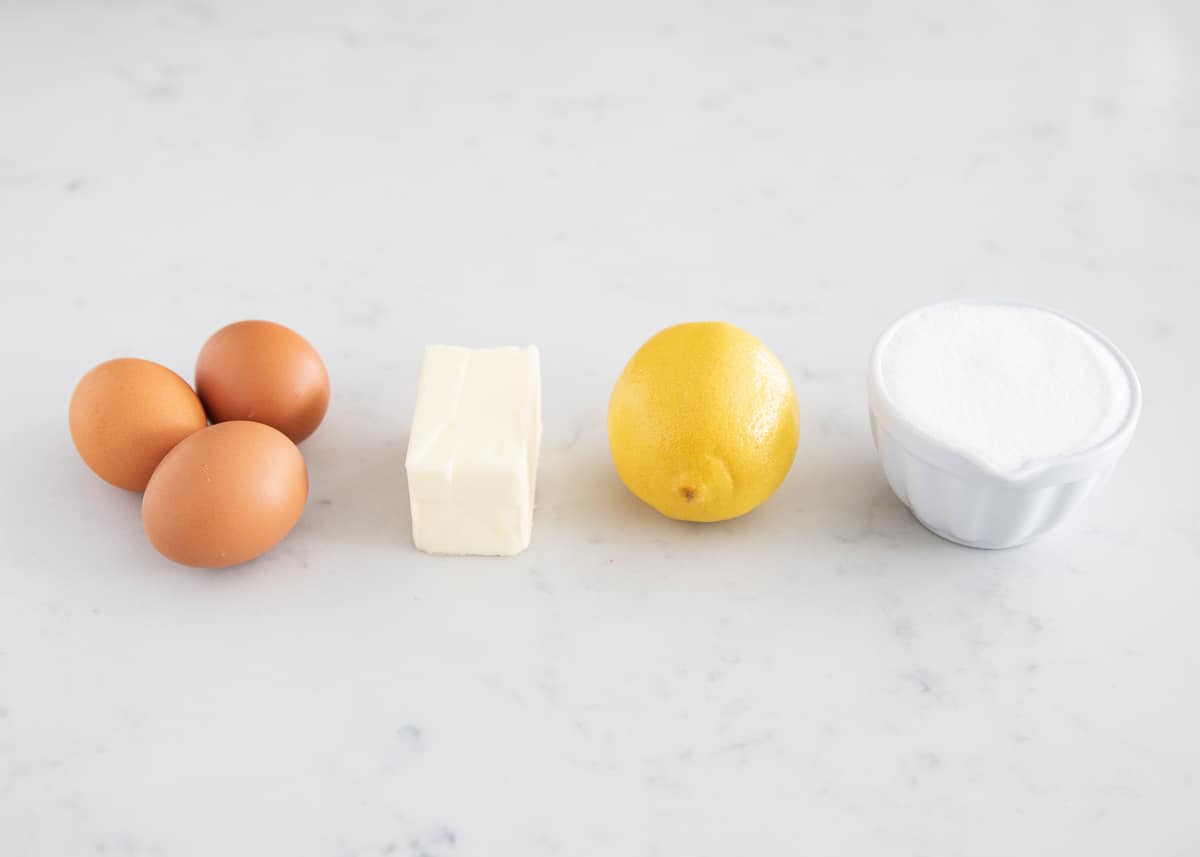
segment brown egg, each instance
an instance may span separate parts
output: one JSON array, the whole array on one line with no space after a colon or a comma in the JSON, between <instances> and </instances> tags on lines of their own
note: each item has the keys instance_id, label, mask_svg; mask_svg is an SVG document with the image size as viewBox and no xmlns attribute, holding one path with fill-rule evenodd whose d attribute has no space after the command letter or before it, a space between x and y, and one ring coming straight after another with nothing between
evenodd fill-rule
<instances>
[{"instance_id":1,"label":"brown egg","mask_svg":"<svg viewBox=\"0 0 1200 857\"><path fill-rule=\"evenodd\" d=\"M162 365L141 359L121 358L102 363L86 374L76 386L69 407L70 432L77 450L87 465L101 478L114 485L132 491L143 491L152 473L164 456L183 439L206 426L207 420L200 400L183 378Z\"/></svg>"},{"instance_id":2,"label":"brown egg","mask_svg":"<svg viewBox=\"0 0 1200 857\"><path fill-rule=\"evenodd\" d=\"M142 521L148 537L158 551L175 562L195 567L218 568L245 562L262 554L282 540L297 522L305 505L308 487L306 466L298 449L282 432L258 422L233 421L210 426L184 440L164 458L147 485L142 505Z\"/></svg>"},{"instance_id":3,"label":"brown egg","mask_svg":"<svg viewBox=\"0 0 1200 857\"><path fill-rule=\"evenodd\" d=\"M311 435L321 422L328 406L330 391L329 377L319 354L303 337L286 327L268 321L243 321L223 327L205 343L198 358L196 369L197 391L212 421L252 420L276 427L297 444Z\"/></svg>"}]
</instances>

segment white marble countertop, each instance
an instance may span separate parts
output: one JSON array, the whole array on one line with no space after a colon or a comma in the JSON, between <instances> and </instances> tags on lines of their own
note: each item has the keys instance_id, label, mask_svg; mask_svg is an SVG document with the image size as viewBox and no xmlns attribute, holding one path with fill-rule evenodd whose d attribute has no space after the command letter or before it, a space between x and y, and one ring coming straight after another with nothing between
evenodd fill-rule
<instances>
[{"instance_id":1,"label":"white marble countertop","mask_svg":"<svg viewBox=\"0 0 1200 857\"><path fill-rule=\"evenodd\" d=\"M1183 2L919 4L724 2L487 3L10 2L0 5L0 345L5 393L0 496L0 855L383 857L686 855L1179 855L1200 854L1200 522L1196 513L1200 280L1200 7ZM939 541L916 524L883 483L865 419L865 364L874 336L896 314L929 300L978 292L1044 301L1104 330L1139 368L1147 399L1140 432L1108 487L1062 530L1024 549L981 553ZM280 548L243 569L213 574L169 565L143 539L136 498L99 483L76 458L65 424L71 386L95 362L125 354L159 360L188 376L201 342L222 323L261 316L295 326L325 354L335 393L326 423L304 447L313 490L300 526ZM610 464L604 425L608 392L626 358L658 327L699 317L729 319L765 339L792 371L802 407L802 445L789 480L762 509L726 525L688 526L663 519L628 495ZM421 352L427 342L540 345L545 377L545 441L532 548L513 561L428 558L412 548L402 461Z\"/></svg>"}]
</instances>

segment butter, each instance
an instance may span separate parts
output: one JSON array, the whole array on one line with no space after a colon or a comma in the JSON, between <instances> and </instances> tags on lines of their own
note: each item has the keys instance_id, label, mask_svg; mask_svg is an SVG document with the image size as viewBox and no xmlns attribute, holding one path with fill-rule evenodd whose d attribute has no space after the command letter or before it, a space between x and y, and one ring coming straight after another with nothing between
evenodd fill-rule
<instances>
[{"instance_id":1,"label":"butter","mask_svg":"<svg viewBox=\"0 0 1200 857\"><path fill-rule=\"evenodd\" d=\"M530 540L542 424L539 353L535 347L478 349L434 345L426 349L406 459L414 544L422 551L438 554L512 556L526 549Z\"/></svg>"}]
</instances>

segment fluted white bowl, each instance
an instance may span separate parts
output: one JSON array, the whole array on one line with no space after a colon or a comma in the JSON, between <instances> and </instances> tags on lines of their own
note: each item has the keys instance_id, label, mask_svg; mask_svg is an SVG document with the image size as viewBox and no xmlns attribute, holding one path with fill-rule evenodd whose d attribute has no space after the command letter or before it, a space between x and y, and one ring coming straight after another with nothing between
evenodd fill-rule
<instances>
[{"instance_id":1,"label":"fluted white bowl","mask_svg":"<svg viewBox=\"0 0 1200 857\"><path fill-rule=\"evenodd\" d=\"M1132 438L1141 410L1142 392L1132 365L1115 346L1095 330L1057 311L1044 307L1005 300L971 299L946 304L972 303L1023 306L1055 314L1089 334L1112 353L1126 375L1130 389L1129 409L1119 426L1108 438L1082 452L1034 461L1015 473L1000 473L975 456L932 437L905 418L888 395L882 372L883 352L894 333L916 315L932 307L924 306L898 319L879 338L872 353L868 382L868 399L871 429L887 480L895 494L930 532L954 542L976 548L1007 548L1027 543L1059 525L1105 482Z\"/></svg>"}]
</instances>

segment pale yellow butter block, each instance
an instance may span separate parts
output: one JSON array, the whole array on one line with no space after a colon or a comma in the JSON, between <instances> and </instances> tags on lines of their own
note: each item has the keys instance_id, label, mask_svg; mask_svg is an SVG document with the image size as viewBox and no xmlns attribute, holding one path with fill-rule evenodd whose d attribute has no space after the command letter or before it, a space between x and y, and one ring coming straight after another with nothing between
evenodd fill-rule
<instances>
[{"instance_id":1,"label":"pale yellow butter block","mask_svg":"<svg viewBox=\"0 0 1200 857\"><path fill-rule=\"evenodd\" d=\"M530 542L542 427L539 353L535 347L475 349L437 345L426 348L406 460L414 543L420 550L436 554L512 556L523 551Z\"/></svg>"}]
</instances>

